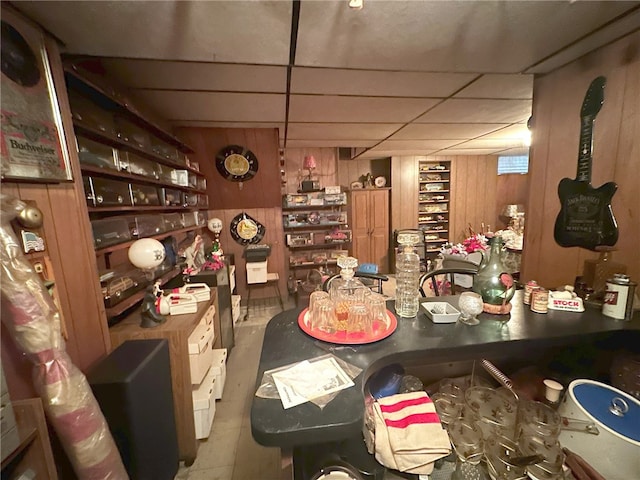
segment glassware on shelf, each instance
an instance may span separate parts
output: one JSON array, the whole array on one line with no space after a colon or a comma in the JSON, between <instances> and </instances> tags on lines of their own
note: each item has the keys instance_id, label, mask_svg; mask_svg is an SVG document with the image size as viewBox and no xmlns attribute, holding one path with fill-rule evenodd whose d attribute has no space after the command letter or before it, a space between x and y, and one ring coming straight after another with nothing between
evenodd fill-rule
<instances>
[{"instance_id":1,"label":"glassware on shelf","mask_svg":"<svg viewBox=\"0 0 640 480\"><path fill-rule=\"evenodd\" d=\"M487 478L484 470L480 463L484 453L484 446L482 432L476 423L472 421L461 419L457 419L448 426L448 431L452 445L457 457L456 464L456 469L451 480L481 480Z\"/></svg>"},{"instance_id":2,"label":"glassware on shelf","mask_svg":"<svg viewBox=\"0 0 640 480\"><path fill-rule=\"evenodd\" d=\"M490 241L491 245L490 254L488 260L482 262L476 275L473 285L473 291L481 295L484 303L484 311L493 314L508 314L512 308L510 301L515 293L516 287L514 279L505 266L502 259L503 253L503 242L501 236L495 236Z\"/></svg>"},{"instance_id":3,"label":"glassware on shelf","mask_svg":"<svg viewBox=\"0 0 640 480\"><path fill-rule=\"evenodd\" d=\"M480 323L479 319L477 317L483 310L483 299L478 293L472 292L463 292L460 296L458 305L461 313L459 320L462 323L468 325L476 325Z\"/></svg>"},{"instance_id":4,"label":"glassware on shelf","mask_svg":"<svg viewBox=\"0 0 640 480\"><path fill-rule=\"evenodd\" d=\"M343 256L338 258L337 263L340 268L340 277L333 280L330 290L330 299L334 303L335 309L337 328L338 332L344 331L349 332L354 330L349 328L351 306L357 304L364 304L365 297L372 292L361 281L354 277L356 268L358 264L357 258Z\"/></svg>"},{"instance_id":5,"label":"glassware on shelf","mask_svg":"<svg viewBox=\"0 0 640 480\"><path fill-rule=\"evenodd\" d=\"M408 318L412 318L417 315L419 307L419 290L420 260L419 256L416 252L416 247L421 241L421 235L417 232L400 232L397 237L397 241L402 251L397 255L396 264L396 290L395 309L397 314L401 317Z\"/></svg>"}]
</instances>

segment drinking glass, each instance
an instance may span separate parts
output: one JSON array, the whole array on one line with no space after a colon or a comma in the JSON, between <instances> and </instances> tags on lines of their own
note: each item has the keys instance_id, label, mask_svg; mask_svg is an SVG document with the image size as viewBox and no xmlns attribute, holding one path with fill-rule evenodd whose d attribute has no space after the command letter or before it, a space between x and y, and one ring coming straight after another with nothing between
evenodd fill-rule
<instances>
[{"instance_id":1,"label":"drinking glass","mask_svg":"<svg viewBox=\"0 0 640 480\"><path fill-rule=\"evenodd\" d=\"M483 468L479 465L484 453L483 440L482 432L479 427L475 422L464 419L457 419L448 426L448 431L452 445L457 456L456 465L456 469L451 480L480 480L487 477L484 474Z\"/></svg>"},{"instance_id":2,"label":"drinking glass","mask_svg":"<svg viewBox=\"0 0 640 480\"><path fill-rule=\"evenodd\" d=\"M381 295L373 292L365 298L365 302L369 310L371 317L372 328L373 332L382 331L386 330L389 324L389 319L387 315L386 302L385 298Z\"/></svg>"},{"instance_id":3,"label":"drinking glass","mask_svg":"<svg viewBox=\"0 0 640 480\"><path fill-rule=\"evenodd\" d=\"M469 325L476 325L480 323L476 316L483 312L483 301L481 296L474 292L464 292L460 295L459 302L459 308L461 315L459 318L460 322Z\"/></svg>"},{"instance_id":4,"label":"drinking glass","mask_svg":"<svg viewBox=\"0 0 640 480\"><path fill-rule=\"evenodd\" d=\"M516 443L509 439L498 435L494 435L489 438L485 438L485 447L484 447L488 473L493 480L517 480L526 479L525 467L513 460L523 457Z\"/></svg>"},{"instance_id":5,"label":"drinking glass","mask_svg":"<svg viewBox=\"0 0 640 480\"><path fill-rule=\"evenodd\" d=\"M321 290L316 290L311 293L309 299L309 306L308 311L310 315L313 313L314 309L315 306L318 301L324 299L329 299L329 293Z\"/></svg>"},{"instance_id":6,"label":"drinking glass","mask_svg":"<svg viewBox=\"0 0 640 480\"><path fill-rule=\"evenodd\" d=\"M325 299L320 299L315 303L313 312L310 318L310 328L313 330L319 330L330 334L335 333L338 328L338 324L334 304L329 298Z\"/></svg>"},{"instance_id":7,"label":"drinking glass","mask_svg":"<svg viewBox=\"0 0 640 480\"><path fill-rule=\"evenodd\" d=\"M464 406L463 400L461 398L449 396L441 393L436 393L430 396L441 422L445 428L460 417Z\"/></svg>"},{"instance_id":8,"label":"drinking glass","mask_svg":"<svg viewBox=\"0 0 640 480\"><path fill-rule=\"evenodd\" d=\"M371 337L372 332L372 320L370 312L366 305L363 303L354 303L349 308L349 312L347 328L347 338L355 339Z\"/></svg>"}]
</instances>

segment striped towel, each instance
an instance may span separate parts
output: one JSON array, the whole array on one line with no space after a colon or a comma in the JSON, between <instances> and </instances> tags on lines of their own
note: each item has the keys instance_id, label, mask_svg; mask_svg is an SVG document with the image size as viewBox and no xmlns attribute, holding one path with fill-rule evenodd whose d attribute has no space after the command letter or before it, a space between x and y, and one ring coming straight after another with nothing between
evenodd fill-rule
<instances>
[{"instance_id":1,"label":"striped towel","mask_svg":"<svg viewBox=\"0 0 640 480\"><path fill-rule=\"evenodd\" d=\"M382 465L404 472L419 474L428 474L432 472L435 461L448 455L451 451L451 446L448 434L442 427L434 406L431 400L424 391L399 394L379 399L374 405L375 435L375 457Z\"/></svg>"}]
</instances>

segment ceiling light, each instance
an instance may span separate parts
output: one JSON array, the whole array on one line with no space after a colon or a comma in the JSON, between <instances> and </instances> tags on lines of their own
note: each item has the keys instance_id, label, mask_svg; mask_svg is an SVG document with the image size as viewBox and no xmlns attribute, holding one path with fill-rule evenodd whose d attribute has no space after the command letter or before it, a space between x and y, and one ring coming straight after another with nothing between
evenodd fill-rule
<instances>
[{"instance_id":1,"label":"ceiling light","mask_svg":"<svg viewBox=\"0 0 640 480\"><path fill-rule=\"evenodd\" d=\"M349 0L349 2L348 4L351 9L354 9L359 10L363 8L363 4L364 0Z\"/></svg>"}]
</instances>

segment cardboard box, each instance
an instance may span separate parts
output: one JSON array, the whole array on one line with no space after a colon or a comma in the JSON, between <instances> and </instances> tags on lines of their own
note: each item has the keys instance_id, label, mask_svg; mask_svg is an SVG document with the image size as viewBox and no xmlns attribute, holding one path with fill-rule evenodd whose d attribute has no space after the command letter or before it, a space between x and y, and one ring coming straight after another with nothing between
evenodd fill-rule
<instances>
[{"instance_id":1,"label":"cardboard box","mask_svg":"<svg viewBox=\"0 0 640 480\"><path fill-rule=\"evenodd\" d=\"M201 383L211 366L214 356L214 351L212 347L215 339L213 325L198 325L189 337L188 342L189 359L191 379L191 383L197 385Z\"/></svg>"},{"instance_id":2,"label":"cardboard box","mask_svg":"<svg viewBox=\"0 0 640 480\"><path fill-rule=\"evenodd\" d=\"M192 397L194 412L194 419L196 435L196 439L208 438L215 414L216 406L214 393L217 378L215 373L210 370L199 386L192 389Z\"/></svg>"},{"instance_id":3,"label":"cardboard box","mask_svg":"<svg viewBox=\"0 0 640 480\"><path fill-rule=\"evenodd\" d=\"M214 391L214 399L220 399L222 398L226 377L226 370L227 348L221 349L213 349L213 358L211 364L211 370L216 377L216 381Z\"/></svg>"},{"instance_id":4,"label":"cardboard box","mask_svg":"<svg viewBox=\"0 0 640 480\"><path fill-rule=\"evenodd\" d=\"M267 265L268 261L266 260L261 262L246 262L247 282L248 284L267 283Z\"/></svg>"}]
</instances>

